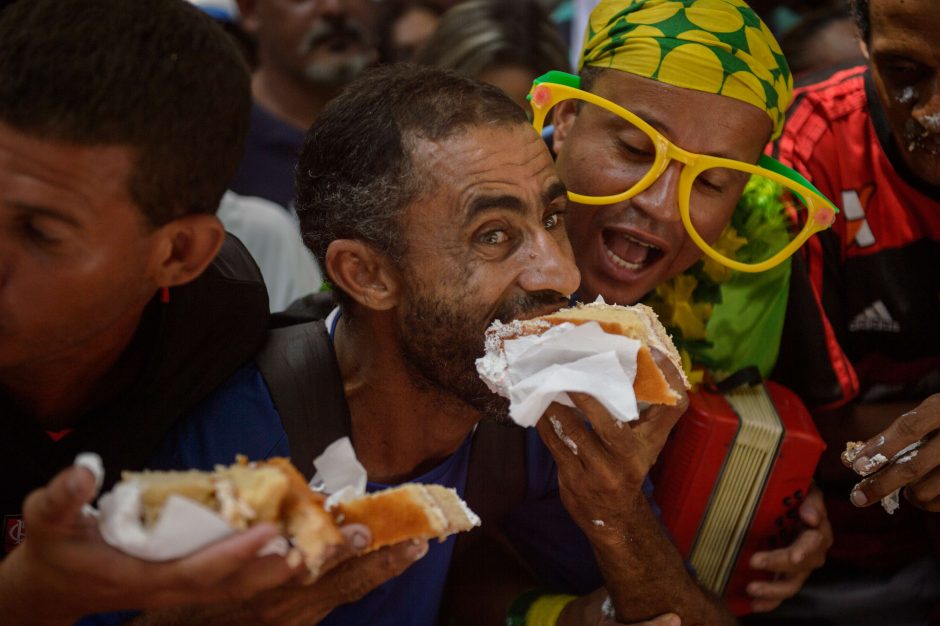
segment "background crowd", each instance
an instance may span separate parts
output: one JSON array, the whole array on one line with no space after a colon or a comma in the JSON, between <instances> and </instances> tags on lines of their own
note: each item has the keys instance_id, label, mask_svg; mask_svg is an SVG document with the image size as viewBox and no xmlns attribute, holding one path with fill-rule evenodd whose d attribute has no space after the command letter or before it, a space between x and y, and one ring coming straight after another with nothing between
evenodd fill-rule
<instances>
[{"instance_id":1,"label":"background crowd","mask_svg":"<svg viewBox=\"0 0 940 626\"><path fill-rule=\"evenodd\" d=\"M757 108L725 94L659 77L653 92L607 40L590 0L190 0L222 27L239 55L224 62L248 65L250 84L200 68L212 78L190 91L158 120L182 147L184 136L198 137L202 147L172 167L166 153L148 162L153 174L198 195L188 175L219 156L218 172L233 171L216 212L226 231L239 238L264 278L233 281L248 256L201 216L146 214L159 225L186 223L166 232L164 248L175 250L183 238L186 252L165 258L152 289L190 315L206 297L215 304L201 313L203 327L170 334L173 316L147 309L139 325L150 332L168 364L147 369L151 342L127 320L120 363L148 373L152 389L125 382L142 400L121 406L145 412L158 383L168 385L168 403L201 404L198 429L226 430L218 416L235 409L265 411L248 389L264 385L255 367L243 365L263 342L269 312L309 316L332 289L340 306L327 323L343 377L370 388L370 375L400 369L436 382L451 375L459 398L463 371L449 371L448 357L463 357L463 336L440 332L425 353L353 367L344 354L382 353L383 312L402 305L414 327L476 322L433 300L459 301L471 290L419 290L475 277L447 264L457 260L423 248L420 237L399 227L379 205L406 204L394 177L410 176L385 162L382 125L415 128L421 141L455 142L445 129L525 123L533 80L551 70L581 73L580 88L639 112L649 101L670 121L670 140L698 152L754 163L763 151L800 172L841 210L832 229L812 237L799 253L762 278L727 273L718 281L724 304L700 319L701 337L694 336L674 305L662 306L664 287L673 290L683 278L713 276L681 226L656 203L679 205L670 168L629 200L651 224L673 222L674 229L648 227L656 239L630 232L615 243L613 219L604 209L572 204L565 239L545 225L554 238L534 250L552 269L536 279L518 267L512 279L539 298L500 303L500 310L515 313L560 304L543 293L650 302L680 341L689 370L729 373L756 363L764 375L792 388L810 409L827 446L814 486L799 512L802 532L790 546L754 555L753 569L771 573L748 587L756 613L743 619L748 624L940 624L940 292L935 269L940 261L940 10L928 0L758 1L749 4L766 25L766 53L747 69L762 81L768 74L768 101ZM677 555L658 548L649 552L610 552L657 565L678 591L674 602L644 604L631 613L630 601L611 589L643 584L603 557L603 537L576 513L591 506L564 492L575 472L546 440L562 502L572 519L556 520L553 508L527 514L559 527L579 526L590 541L574 546L598 561L565 602L593 617L609 593L618 618L653 618L667 609L708 623L731 623L732 616L696 584ZM455 181L477 166L550 183L543 143L555 158L560 178L603 185L601 147L582 108L560 106L537 143L515 131L472 138L494 152L481 165L456 148L441 169ZM316 622L329 613L333 623L358 623L352 602L383 582L386 596L433 577L432 565L449 559L434 547L397 587L385 582L422 557L427 548L405 547L320 584L322 603L301 613ZM0 412L53 416L17 437L74 439L75 423L61 416L113 400L107 392L75 402L55 398L32 401L13 372L17 358L0 362ZM287 570L270 574L270 581L236 572L268 537L260 530L228 547L231 567L213 580L228 580L247 596L287 578ZM88 139L79 132L61 134L24 108L0 106L0 131L13 127L80 145ZM155 614L137 623L249 623L293 603L279 597L243 622L234 613ZM328 252L332 239L366 241L392 259L425 258L425 265L412 261L399 285L382 273L383 260L354 248ZM45 467L32 467L32 483L4 489L4 504L11 508L66 465L63 445ZM216 189L198 189L202 196L181 203L169 191L135 180L135 200L144 206L196 203ZM261 455L289 454L280 429L267 426L251 442L231 439ZM114 172L124 166L119 155L71 153L49 167L76 172L112 157ZM187 459L204 461L195 450L178 453L155 427L143 440L161 441L154 460L172 467ZM666 543L652 512L655 506L623 520L650 544ZM726 213L696 226L716 241L738 209L743 180ZM381 465L386 483L417 475L428 458ZM117 250L111 260L113 291L98 290L99 304L131 283ZM664 258L670 261L660 273L620 284L610 278ZM87 72L110 68L130 82L133 72L164 68L132 68L124 76L120 58L89 59ZM872 506L897 487L908 499L894 516ZM380 406L369 396L347 395L355 434L357 415ZM472 452L461 423L448 457L466 463ZM430 209L419 226L446 240L448 222ZM516 173L499 155L532 152L532 171ZM439 68L498 88L498 93L439 78ZM357 453L368 459L368 445L385 446L395 434L360 436ZM100 608L160 608L194 600L115 603ZM11 470L29 463L25 448L9 438ZM520 521L509 539L523 547L535 532ZM644 466L627 483L638 494L650 490ZM919 454L895 464L893 456L910 444L925 440ZM621 270L599 269L591 246L610 256ZM867 441L856 457L839 458L847 440ZM127 293L126 306L144 308L152 293ZM649 434L650 466L668 432ZM199 115L216 121L205 129L173 119ZM174 386L184 368L205 389ZM63 118L96 117L96 100ZM403 399L388 399L387 413L414 411ZM388 609L373 594L360 604L377 614ZM530 456L529 496L540 467ZM115 415L101 418L97 433L118 423ZM578 409L593 419L598 409L578 401ZM29 0L0 3L0 15ZM414 115L409 103L422 102L427 116ZM392 304L399 291L414 299L405 305ZM709 350L693 351L696 338L710 341ZM17 58L0 59L0 68L17 68ZM114 470L132 451L115 452ZM711 38L721 40L728 30L717 24ZM232 155L244 129L244 153ZM488 102L489 112L475 111L472 102ZM856 472L882 470L861 482ZM436 615L438 604L415 604ZM62 337L70 332L65 322L54 328ZM123 144L124 134L99 142ZM69 483L73 494L92 489ZM135 427L127 424L120 436L130 437Z\"/></svg>"}]
</instances>

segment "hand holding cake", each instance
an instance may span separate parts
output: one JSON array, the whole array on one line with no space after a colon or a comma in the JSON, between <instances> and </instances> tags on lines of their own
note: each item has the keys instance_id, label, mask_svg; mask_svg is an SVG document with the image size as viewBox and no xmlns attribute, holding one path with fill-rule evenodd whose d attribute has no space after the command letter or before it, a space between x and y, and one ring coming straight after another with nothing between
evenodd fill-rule
<instances>
[{"instance_id":1,"label":"hand holding cake","mask_svg":"<svg viewBox=\"0 0 940 626\"><path fill-rule=\"evenodd\" d=\"M867 506L880 500L888 513L893 513L899 505L899 497L902 489L907 500L919 508L935 512L940 511L940 441L936 434L940 426L940 393L929 397L917 407L898 417L887 429L865 442L849 442L842 456L843 464L865 478L854 487L850 497L855 506Z\"/></svg>"},{"instance_id":2,"label":"hand holding cake","mask_svg":"<svg viewBox=\"0 0 940 626\"><path fill-rule=\"evenodd\" d=\"M486 355L477 361L477 370L492 391L510 399L510 417L522 426L533 426L552 401L573 406L567 392L579 392L591 394L621 423L639 419L639 410L655 404L674 406L681 404L689 385L682 372L679 354L652 309L643 305L628 307L609 305L600 300L591 304L583 304L529 320L519 320L506 324L496 321L486 332ZM669 370L675 371L679 379L672 386L666 377Z\"/></svg>"},{"instance_id":3,"label":"hand holding cake","mask_svg":"<svg viewBox=\"0 0 940 626\"><path fill-rule=\"evenodd\" d=\"M616 532L625 501L639 492L673 425L686 409L688 383L681 369L678 353L653 311L642 305L625 307L598 302L577 306L534 319L503 324L497 321L486 333L486 355L476 363L479 372L492 390L510 399L510 416L520 425L535 425L558 465L562 497L568 511L587 534Z\"/></svg>"}]
</instances>

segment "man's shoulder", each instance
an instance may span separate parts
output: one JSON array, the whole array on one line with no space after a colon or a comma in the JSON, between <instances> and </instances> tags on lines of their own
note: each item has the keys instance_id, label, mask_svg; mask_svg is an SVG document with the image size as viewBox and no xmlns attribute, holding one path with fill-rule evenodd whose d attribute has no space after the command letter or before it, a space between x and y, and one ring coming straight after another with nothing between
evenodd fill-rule
<instances>
[{"instance_id":1,"label":"man's shoulder","mask_svg":"<svg viewBox=\"0 0 940 626\"><path fill-rule=\"evenodd\" d=\"M865 88L865 81L869 70L865 64L852 67L829 71L809 77L816 80L804 82L794 90L793 101L788 112L788 126L796 113L804 109L812 109L814 115L834 121L857 112L867 107Z\"/></svg>"},{"instance_id":2,"label":"man's shoulder","mask_svg":"<svg viewBox=\"0 0 940 626\"><path fill-rule=\"evenodd\" d=\"M830 73L824 80L802 86L794 91L794 99L787 113L787 119L782 136L775 142L773 150L775 156L788 163L803 164L819 157L819 148L827 137L834 139L839 143L863 141L868 127L870 116L865 86L867 66L858 66Z\"/></svg>"},{"instance_id":3,"label":"man's shoulder","mask_svg":"<svg viewBox=\"0 0 940 626\"><path fill-rule=\"evenodd\" d=\"M220 463L232 463L238 453L252 459L261 459L273 456L289 456L287 437L268 387L255 363L247 363L237 370L212 393L187 413L166 437L148 465L154 469L193 468L208 470Z\"/></svg>"}]
</instances>

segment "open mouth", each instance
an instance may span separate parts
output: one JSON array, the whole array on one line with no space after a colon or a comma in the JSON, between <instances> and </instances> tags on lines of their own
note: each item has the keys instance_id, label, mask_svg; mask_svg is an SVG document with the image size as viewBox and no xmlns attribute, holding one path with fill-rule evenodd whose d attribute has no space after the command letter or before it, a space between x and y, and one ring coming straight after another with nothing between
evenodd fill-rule
<instances>
[{"instance_id":1,"label":"open mouth","mask_svg":"<svg viewBox=\"0 0 940 626\"><path fill-rule=\"evenodd\" d=\"M629 271L639 271L650 266L663 257L664 253L662 249L651 243L621 231L605 229L602 234L604 251L607 257L614 266Z\"/></svg>"}]
</instances>

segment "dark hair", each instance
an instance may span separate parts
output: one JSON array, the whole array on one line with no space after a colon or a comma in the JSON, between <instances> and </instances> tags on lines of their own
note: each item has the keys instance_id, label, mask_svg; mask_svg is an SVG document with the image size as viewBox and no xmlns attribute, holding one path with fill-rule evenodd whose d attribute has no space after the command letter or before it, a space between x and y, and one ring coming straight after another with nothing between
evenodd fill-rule
<instances>
[{"instance_id":1,"label":"dark hair","mask_svg":"<svg viewBox=\"0 0 940 626\"><path fill-rule=\"evenodd\" d=\"M591 66L583 66L579 74L581 79L580 88L585 91L591 91L594 86L606 68Z\"/></svg>"},{"instance_id":2,"label":"dark hair","mask_svg":"<svg viewBox=\"0 0 940 626\"><path fill-rule=\"evenodd\" d=\"M414 161L413 148L417 140L439 142L459 135L474 127L489 125L505 126L528 123L524 111L498 89L448 71L407 65L391 65L368 71L353 82L325 108L307 134L296 171L296 208L305 242L325 269L326 248L336 239L357 239L365 242L400 265L407 252L400 219L406 207L429 189L429 173ZM349 304L344 294L339 293L341 302Z\"/></svg>"},{"instance_id":3,"label":"dark hair","mask_svg":"<svg viewBox=\"0 0 940 626\"><path fill-rule=\"evenodd\" d=\"M870 16L870 0L848 0L851 13L863 41L867 43L870 42L871 31Z\"/></svg>"},{"instance_id":4,"label":"dark hair","mask_svg":"<svg viewBox=\"0 0 940 626\"><path fill-rule=\"evenodd\" d=\"M418 63L454 70L474 78L491 67L516 65L532 69L538 76L550 70L568 70L567 46L553 23L535 0L521 0L509 2L505 0L469 0L453 7L444 14L437 30L415 59Z\"/></svg>"},{"instance_id":5,"label":"dark hair","mask_svg":"<svg viewBox=\"0 0 940 626\"><path fill-rule=\"evenodd\" d=\"M128 183L130 195L153 225L160 225L188 213L214 213L241 159L250 106L250 89L247 68L228 36L207 16L184 0L32 0L13 4L0 14L0 121L22 132L48 140L91 145L107 144L127 146L134 151L135 161Z\"/></svg>"}]
</instances>

